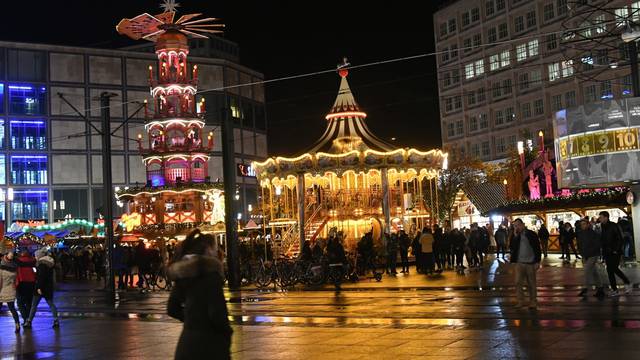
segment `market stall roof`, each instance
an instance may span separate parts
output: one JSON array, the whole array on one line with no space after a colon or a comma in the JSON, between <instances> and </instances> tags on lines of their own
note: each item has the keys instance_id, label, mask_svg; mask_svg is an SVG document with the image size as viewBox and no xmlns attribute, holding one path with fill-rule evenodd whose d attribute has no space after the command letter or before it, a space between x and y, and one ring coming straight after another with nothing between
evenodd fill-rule
<instances>
[{"instance_id":1,"label":"market stall roof","mask_svg":"<svg viewBox=\"0 0 640 360\"><path fill-rule=\"evenodd\" d=\"M251 219L247 223L243 228L245 230L257 230L262 229L255 221Z\"/></svg>"},{"instance_id":2,"label":"market stall roof","mask_svg":"<svg viewBox=\"0 0 640 360\"><path fill-rule=\"evenodd\" d=\"M621 187L610 189L594 190L587 192L580 192L567 196L556 196L549 198L543 198L536 200L523 199L521 200L516 200L489 210L488 213L495 214L507 214L533 212L566 211L572 211L576 209L583 209L593 207L597 207L602 208L603 206L622 207L627 206L626 199L627 188Z\"/></svg>"},{"instance_id":3,"label":"market stall roof","mask_svg":"<svg viewBox=\"0 0 640 360\"><path fill-rule=\"evenodd\" d=\"M472 203L482 215L486 215L491 210L504 204L506 200L506 193L503 185L489 182L481 182L477 183L473 183L465 185L461 188Z\"/></svg>"}]
</instances>

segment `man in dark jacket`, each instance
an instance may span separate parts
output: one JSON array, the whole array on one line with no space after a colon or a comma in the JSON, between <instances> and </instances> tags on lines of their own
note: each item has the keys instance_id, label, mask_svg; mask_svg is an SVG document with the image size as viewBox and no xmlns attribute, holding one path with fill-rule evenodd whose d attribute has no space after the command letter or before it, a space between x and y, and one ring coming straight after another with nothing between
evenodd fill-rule
<instances>
[{"instance_id":1,"label":"man in dark jacket","mask_svg":"<svg viewBox=\"0 0 640 360\"><path fill-rule=\"evenodd\" d=\"M422 232L418 231L415 236L411 244L412 252L415 258L416 272L418 273L422 273L422 263L423 265L422 257L422 253L420 241L421 233Z\"/></svg>"},{"instance_id":2,"label":"man in dark jacket","mask_svg":"<svg viewBox=\"0 0 640 360\"><path fill-rule=\"evenodd\" d=\"M604 297L603 284L597 269L597 263L601 253L601 241L600 237L590 226L589 222L583 218L579 223L580 229L576 236L579 251L583 259L583 264L585 279L585 287L580 291L579 296L585 296L592 285L596 285L597 291L595 295L597 297Z\"/></svg>"},{"instance_id":3,"label":"man in dark jacket","mask_svg":"<svg viewBox=\"0 0 640 360\"><path fill-rule=\"evenodd\" d=\"M612 291L610 295L615 296L619 295L616 282L616 275L622 279L625 285L625 293L630 293L632 289L631 283L624 273L619 268L620 260L622 255L623 241L621 231L618 225L609 221L609 214L606 210L599 213L599 220L601 228L602 253L606 263L607 271L610 284Z\"/></svg>"},{"instance_id":4,"label":"man in dark jacket","mask_svg":"<svg viewBox=\"0 0 640 360\"><path fill-rule=\"evenodd\" d=\"M518 218L513 222L515 233L513 240L510 245L511 261L516 267L516 288L518 301L516 307L524 307L524 292L523 287L526 283L529 295L529 300L528 307L533 310L537 309L536 271L538 270L541 259L541 251L539 239L536 233L526 228L522 220Z\"/></svg>"},{"instance_id":5,"label":"man in dark jacket","mask_svg":"<svg viewBox=\"0 0 640 360\"><path fill-rule=\"evenodd\" d=\"M547 258L548 252L548 247L550 235L549 232L546 227L545 224L542 224L538 232L538 236L540 240L542 252L544 256L544 258Z\"/></svg>"},{"instance_id":6,"label":"man in dark jacket","mask_svg":"<svg viewBox=\"0 0 640 360\"><path fill-rule=\"evenodd\" d=\"M496 232L495 231L494 237L496 241L496 258L500 258L500 254L502 251L502 258L504 259L506 254L506 250L507 238L508 234L504 225L505 224L501 224Z\"/></svg>"},{"instance_id":7,"label":"man in dark jacket","mask_svg":"<svg viewBox=\"0 0 640 360\"><path fill-rule=\"evenodd\" d=\"M400 230L399 243L400 254L402 265L402 273L408 274L409 273L408 250L411 245L409 237L404 230Z\"/></svg>"},{"instance_id":8,"label":"man in dark jacket","mask_svg":"<svg viewBox=\"0 0 640 360\"><path fill-rule=\"evenodd\" d=\"M464 235L461 231L456 228L452 232L452 246L453 252L455 256L456 269L459 271L465 269L464 265L464 260L465 242L466 240Z\"/></svg>"},{"instance_id":9,"label":"man in dark jacket","mask_svg":"<svg viewBox=\"0 0 640 360\"><path fill-rule=\"evenodd\" d=\"M393 276L397 275L397 270L396 266L398 250L398 234L394 233L390 235L388 234L384 234L387 238L387 273Z\"/></svg>"},{"instance_id":10,"label":"man in dark jacket","mask_svg":"<svg viewBox=\"0 0 640 360\"><path fill-rule=\"evenodd\" d=\"M36 282L35 286L36 292L34 295L28 320L24 323L24 328L31 328L32 321L35 316L39 302L43 298L45 299L52 313L54 319L53 326L55 328L59 327L58 312L53 300L54 290L54 259L43 249L36 251L37 266L36 269Z\"/></svg>"}]
</instances>

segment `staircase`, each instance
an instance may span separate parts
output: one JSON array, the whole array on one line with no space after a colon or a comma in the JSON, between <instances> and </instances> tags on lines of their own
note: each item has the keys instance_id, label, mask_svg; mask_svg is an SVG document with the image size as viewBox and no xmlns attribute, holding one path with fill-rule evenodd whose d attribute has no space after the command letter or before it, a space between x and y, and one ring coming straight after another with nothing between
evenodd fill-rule
<instances>
[{"instance_id":1,"label":"staircase","mask_svg":"<svg viewBox=\"0 0 640 360\"><path fill-rule=\"evenodd\" d=\"M304 224L305 240L315 240L329 220L329 217L321 218L320 215L322 207L318 206L313 207L315 204L310 204L307 208L306 213L313 211ZM291 226L287 231L283 237L283 245L282 249L287 249L285 255L289 257L298 257L300 250L299 232L298 224Z\"/></svg>"}]
</instances>

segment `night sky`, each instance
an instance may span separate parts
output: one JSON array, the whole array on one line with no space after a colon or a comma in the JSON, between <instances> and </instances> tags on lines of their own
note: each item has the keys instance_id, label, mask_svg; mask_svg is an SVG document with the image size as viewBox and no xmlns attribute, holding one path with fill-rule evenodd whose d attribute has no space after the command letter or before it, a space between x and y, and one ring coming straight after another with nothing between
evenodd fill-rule
<instances>
[{"instance_id":1,"label":"night sky","mask_svg":"<svg viewBox=\"0 0 640 360\"><path fill-rule=\"evenodd\" d=\"M345 56L355 65L430 52L434 51L432 14L441 0L431 0L418 3L412 1L344 2L310 1L209 1L182 0L178 13L201 12L208 16L220 17L226 25L225 37L240 44L240 63L263 73L267 79L331 69ZM352 70L349 77L351 88L362 109L368 113L367 122L375 134L388 141L395 136L397 146L413 146L424 149L440 146L440 135L435 58L428 57L413 60ZM6 13L0 26L2 33L0 40L111 48L133 43L116 33L115 26L122 17L133 17L143 12L160 13L159 0L69 1L12 2L11 15ZM334 72L311 77L274 83L266 86L267 112L269 124L269 155L292 155L303 150L320 137L326 124L324 117L334 100L338 90L339 78Z\"/></svg>"}]
</instances>

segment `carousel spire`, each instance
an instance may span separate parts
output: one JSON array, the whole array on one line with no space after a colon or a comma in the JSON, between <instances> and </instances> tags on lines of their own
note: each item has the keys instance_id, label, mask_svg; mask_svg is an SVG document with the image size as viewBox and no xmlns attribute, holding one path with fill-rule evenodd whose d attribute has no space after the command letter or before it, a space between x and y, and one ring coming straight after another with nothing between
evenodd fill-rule
<instances>
[{"instance_id":1,"label":"carousel spire","mask_svg":"<svg viewBox=\"0 0 640 360\"><path fill-rule=\"evenodd\" d=\"M342 63L337 66L337 72L341 77L341 81L339 91L333 106L330 111L326 116L327 121L333 118L348 117L353 117L355 116L364 118L368 115L361 111L351 91L347 80L349 63L345 56Z\"/></svg>"}]
</instances>

